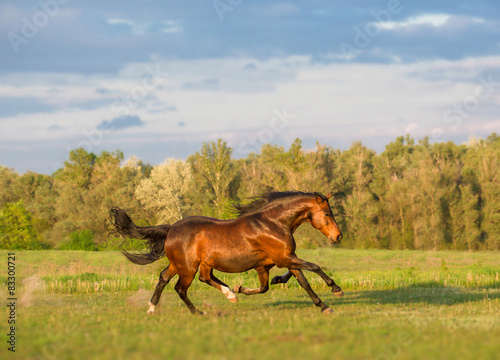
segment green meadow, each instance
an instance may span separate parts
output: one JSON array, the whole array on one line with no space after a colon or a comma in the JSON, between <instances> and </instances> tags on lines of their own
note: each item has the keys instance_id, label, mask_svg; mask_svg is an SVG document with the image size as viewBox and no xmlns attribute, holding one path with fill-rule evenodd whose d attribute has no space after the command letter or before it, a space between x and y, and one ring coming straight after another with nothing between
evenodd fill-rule
<instances>
[{"instance_id":1,"label":"green meadow","mask_svg":"<svg viewBox=\"0 0 500 360\"><path fill-rule=\"evenodd\" d=\"M344 298L335 298L319 277L311 273L306 274L315 291L336 312L323 315L293 278L286 284L274 285L266 294L250 296L238 294L238 304L229 303L221 293L195 279L188 294L197 307L207 314L200 316L192 316L173 289L176 278L166 287L156 315L147 315L147 303L156 284L159 273L167 264L167 259L142 267L130 263L118 252L53 251L16 251L16 353L8 352L7 251L0 251L1 310L0 320L3 337L0 353L2 359L297 359L499 359L500 350L500 254L496 252L439 252L329 249L299 250L299 256L320 265L345 290ZM252 271L242 274L217 274L230 287L240 284L250 287L259 287L256 273ZM286 270L274 268L270 276L282 274Z\"/></svg>"}]
</instances>

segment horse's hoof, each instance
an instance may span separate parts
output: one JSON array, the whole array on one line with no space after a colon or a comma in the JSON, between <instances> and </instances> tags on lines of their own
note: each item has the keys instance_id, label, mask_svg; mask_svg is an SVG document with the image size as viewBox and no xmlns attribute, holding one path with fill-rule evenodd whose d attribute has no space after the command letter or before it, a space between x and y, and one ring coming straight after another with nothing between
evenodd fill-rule
<instances>
[{"instance_id":1,"label":"horse's hoof","mask_svg":"<svg viewBox=\"0 0 500 360\"><path fill-rule=\"evenodd\" d=\"M149 308L147 312L147 314L151 315L155 314L156 306L154 305L150 302L148 302Z\"/></svg>"},{"instance_id":2,"label":"horse's hoof","mask_svg":"<svg viewBox=\"0 0 500 360\"><path fill-rule=\"evenodd\" d=\"M236 296L228 287L224 286L222 286L221 289L221 291L226 297L229 301L235 303L238 301Z\"/></svg>"},{"instance_id":3,"label":"horse's hoof","mask_svg":"<svg viewBox=\"0 0 500 360\"><path fill-rule=\"evenodd\" d=\"M321 310L323 311L320 311L324 314L330 314L334 313L334 310L328 307L325 308Z\"/></svg>"},{"instance_id":4,"label":"horse's hoof","mask_svg":"<svg viewBox=\"0 0 500 360\"><path fill-rule=\"evenodd\" d=\"M235 287L234 285L233 292L236 293L240 293L242 288L241 285L236 285Z\"/></svg>"},{"instance_id":5,"label":"horse's hoof","mask_svg":"<svg viewBox=\"0 0 500 360\"><path fill-rule=\"evenodd\" d=\"M275 276L271 281L271 285L273 285L281 283L280 278L279 276Z\"/></svg>"},{"instance_id":6,"label":"horse's hoof","mask_svg":"<svg viewBox=\"0 0 500 360\"><path fill-rule=\"evenodd\" d=\"M342 297L344 296L344 292L341 290L337 290L339 291L332 291L333 295L337 297Z\"/></svg>"}]
</instances>

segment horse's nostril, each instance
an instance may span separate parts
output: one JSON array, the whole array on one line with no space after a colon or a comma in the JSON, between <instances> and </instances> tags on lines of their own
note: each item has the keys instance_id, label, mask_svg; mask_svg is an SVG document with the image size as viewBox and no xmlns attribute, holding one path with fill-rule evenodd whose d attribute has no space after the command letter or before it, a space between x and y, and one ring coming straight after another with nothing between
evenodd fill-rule
<instances>
[{"instance_id":1,"label":"horse's nostril","mask_svg":"<svg viewBox=\"0 0 500 360\"><path fill-rule=\"evenodd\" d=\"M341 234L337 236L337 241L340 242L342 240L343 236L342 234Z\"/></svg>"}]
</instances>

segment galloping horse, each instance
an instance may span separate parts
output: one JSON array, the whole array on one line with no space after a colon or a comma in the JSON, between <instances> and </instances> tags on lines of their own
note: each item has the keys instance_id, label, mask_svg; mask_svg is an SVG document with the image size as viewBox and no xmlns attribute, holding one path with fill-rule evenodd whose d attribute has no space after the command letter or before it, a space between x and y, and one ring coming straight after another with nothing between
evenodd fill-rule
<instances>
[{"instance_id":1,"label":"galloping horse","mask_svg":"<svg viewBox=\"0 0 500 360\"><path fill-rule=\"evenodd\" d=\"M145 239L149 251L131 254L123 250L124 254L131 262L142 265L151 263L166 255L170 263L160 274L159 281L149 304L148 313L154 313L165 285L178 273L179 278L175 286L177 293L193 314L200 313L187 296L187 291L199 269L199 279L221 291L230 302L237 302L236 292L248 295L264 293L269 289L269 270L275 266L290 269L285 275L274 277L271 284L284 283L294 276L323 313L332 313L332 309L323 303L311 288L301 270L307 270L318 274L332 289L332 293L337 296L343 296L342 289L315 264L298 258L295 253L296 245L293 235L298 226L305 222L309 222L329 238L331 243L338 243L342 238L342 234L333 216L328 200L332 195L325 196L319 193L289 192L269 192L255 198L251 203L244 205L235 205L238 217L232 220L223 220L200 216L187 217L171 225L163 225L148 227L137 227L124 211L116 207L111 209L110 218L118 233L125 237ZM256 269L260 283L260 289L251 289L238 285L234 287L233 291L213 274L213 269L228 273L238 273Z\"/></svg>"}]
</instances>

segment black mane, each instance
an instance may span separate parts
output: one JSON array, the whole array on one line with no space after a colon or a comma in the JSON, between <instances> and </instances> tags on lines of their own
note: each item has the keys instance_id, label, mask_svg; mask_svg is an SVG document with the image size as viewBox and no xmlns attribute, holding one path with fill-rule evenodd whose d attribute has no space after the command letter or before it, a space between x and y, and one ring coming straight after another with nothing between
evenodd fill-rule
<instances>
[{"instance_id":1,"label":"black mane","mask_svg":"<svg viewBox=\"0 0 500 360\"><path fill-rule=\"evenodd\" d=\"M251 198L251 202L247 204L234 204L233 206L238 217L248 214L260 211L266 206L271 203L280 199L293 197L300 196L310 196L315 194L298 191L287 191L285 192L267 192L256 196ZM319 195L323 197L325 196Z\"/></svg>"}]
</instances>

